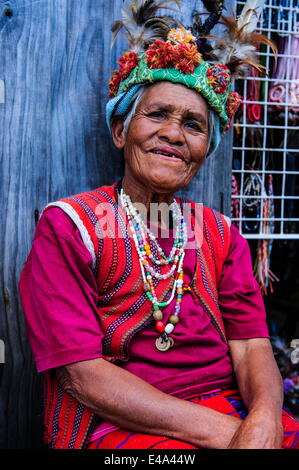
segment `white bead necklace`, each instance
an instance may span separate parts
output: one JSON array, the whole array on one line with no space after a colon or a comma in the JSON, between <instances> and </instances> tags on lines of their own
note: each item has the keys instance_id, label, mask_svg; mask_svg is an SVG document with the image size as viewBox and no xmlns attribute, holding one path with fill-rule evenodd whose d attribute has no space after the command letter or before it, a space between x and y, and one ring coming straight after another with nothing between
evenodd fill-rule
<instances>
[{"instance_id":1,"label":"white bead necklace","mask_svg":"<svg viewBox=\"0 0 299 470\"><path fill-rule=\"evenodd\" d=\"M185 255L185 249L187 242L187 230L185 222L178 203L174 200L173 207L173 218L178 222L176 232L174 243L170 255L166 257L156 238L144 222L129 198L121 188L120 197L121 204L126 213L139 259L144 286L144 290L153 306L153 316L156 321L156 328L160 335L156 341L156 347L161 351L166 351L173 346L174 342L172 338L168 336L174 329L179 320L180 307L183 293L183 272L182 268ZM175 277L172 288L171 294L168 300L164 302L159 302L153 284L153 277L159 280L166 279L175 275ZM174 314L169 317L168 322L165 327L162 321L163 317L160 307L164 307L170 304L174 298L176 290L177 292L177 298L175 306ZM161 274L154 269L150 262L158 266L163 265L167 265L173 262L172 268L165 274ZM147 236L151 240L162 260L155 259L151 252L151 248L147 240Z\"/></svg>"}]
</instances>

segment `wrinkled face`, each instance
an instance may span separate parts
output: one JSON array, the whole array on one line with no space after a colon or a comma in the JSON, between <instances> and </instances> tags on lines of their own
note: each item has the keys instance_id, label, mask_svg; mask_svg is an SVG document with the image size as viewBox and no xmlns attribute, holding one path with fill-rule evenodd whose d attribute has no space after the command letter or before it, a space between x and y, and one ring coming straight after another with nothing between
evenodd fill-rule
<instances>
[{"instance_id":1,"label":"wrinkled face","mask_svg":"<svg viewBox=\"0 0 299 470\"><path fill-rule=\"evenodd\" d=\"M182 85L168 82L159 82L149 87L145 92L132 119L126 135L120 131L121 121L117 124L112 126L114 141L118 147L124 149L125 167L125 177L129 177L130 181L160 193L174 192L188 185L204 161L207 152L208 140L208 127L209 115L207 103L198 93ZM118 138L114 139L117 133Z\"/></svg>"}]
</instances>

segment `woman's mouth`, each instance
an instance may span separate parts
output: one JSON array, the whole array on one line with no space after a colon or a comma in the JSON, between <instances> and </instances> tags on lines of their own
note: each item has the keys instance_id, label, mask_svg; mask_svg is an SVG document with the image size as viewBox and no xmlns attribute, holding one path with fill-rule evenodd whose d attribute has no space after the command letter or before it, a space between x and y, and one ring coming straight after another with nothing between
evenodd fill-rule
<instances>
[{"instance_id":1,"label":"woman's mouth","mask_svg":"<svg viewBox=\"0 0 299 470\"><path fill-rule=\"evenodd\" d=\"M159 148L155 148L150 151L150 152L163 158L165 158L169 160L180 160L184 162L185 162L185 160L181 153L177 151L170 148L160 147Z\"/></svg>"}]
</instances>

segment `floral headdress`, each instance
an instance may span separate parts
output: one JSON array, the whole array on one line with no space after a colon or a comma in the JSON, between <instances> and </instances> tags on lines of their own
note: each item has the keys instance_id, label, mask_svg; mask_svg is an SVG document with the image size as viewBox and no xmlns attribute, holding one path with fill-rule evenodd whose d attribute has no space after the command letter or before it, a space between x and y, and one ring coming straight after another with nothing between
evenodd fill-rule
<instances>
[{"instance_id":1,"label":"floral headdress","mask_svg":"<svg viewBox=\"0 0 299 470\"><path fill-rule=\"evenodd\" d=\"M113 114L122 114L126 109L129 102L140 85L148 84L164 80L185 85L201 94L218 117L220 122L220 131L223 132L231 126L232 119L242 101L240 94L231 91L231 81L233 76L243 74L248 64L260 71L264 68L256 61L256 46L262 43L275 47L268 38L255 32L260 14L263 8L264 0L247 0L239 18L222 18L227 28L223 38L209 36L210 31L220 19L224 5L223 0L202 0L210 15L203 24L198 13L193 14L194 22L193 27L186 29L177 21L165 15L157 15L157 9L169 8L169 3L179 5L179 0L135 0L121 10L123 19L112 23L113 44L120 30L124 29L129 45L129 50L118 60L119 68L114 73L109 83L110 97L107 107L107 117L109 121ZM212 48L208 38L215 40ZM172 27L175 22L178 28Z\"/></svg>"}]
</instances>

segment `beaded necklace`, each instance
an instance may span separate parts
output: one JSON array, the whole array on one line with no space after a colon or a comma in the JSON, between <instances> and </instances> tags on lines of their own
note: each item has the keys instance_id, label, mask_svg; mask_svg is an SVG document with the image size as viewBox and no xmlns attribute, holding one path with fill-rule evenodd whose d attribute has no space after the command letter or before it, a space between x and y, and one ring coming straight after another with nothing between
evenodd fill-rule
<instances>
[{"instance_id":1,"label":"beaded necklace","mask_svg":"<svg viewBox=\"0 0 299 470\"><path fill-rule=\"evenodd\" d=\"M121 188L120 195L121 204L125 211L127 216L129 225L138 255L144 284L143 287L145 292L153 307L153 315L157 332L160 333L155 343L158 351L167 351L173 346L174 342L173 338L169 336L173 332L175 327L179 321L179 316L183 292L183 263L187 241L187 227L182 213L178 203L174 200L171 206L174 221L177 223L173 246L169 256L166 256L163 250L160 246L155 236L147 226L133 204L129 196ZM159 280L171 278L171 275L174 279L171 295L168 300L160 303L157 297L153 281L153 277ZM165 327L162 321L163 317L162 308L170 304L174 297L176 292L176 300L174 312L169 318ZM169 266L169 271L164 274L159 273L160 266ZM153 254L150 243L154 245L158 254L156 258Z\"/></svg>"}]
</instances>

